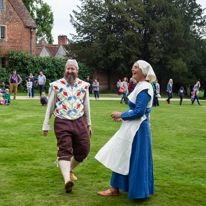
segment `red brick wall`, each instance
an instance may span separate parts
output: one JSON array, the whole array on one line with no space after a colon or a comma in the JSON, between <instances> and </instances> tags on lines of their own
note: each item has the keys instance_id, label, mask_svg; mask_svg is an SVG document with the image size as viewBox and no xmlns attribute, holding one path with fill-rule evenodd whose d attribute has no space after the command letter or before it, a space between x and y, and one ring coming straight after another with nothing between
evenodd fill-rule
<instances>
[{"instance_id":1,"label":"red brick wall","mask_svg":"<svg viewBox=\"0 0 206 206\"><path fill-rule=\"evenodd\" d=\"M0 10L0 25L6 25L7 27L7 39L0 39L0 46L2 46L5 50L6 53L9 50L27 50L30 54L31 50L31 37L30 28L25 28L24 24L13 8L11 4L6 0L6 9ZM36 30L34 30L33 33L33 53L35 56L36 50Z\"/></svg>"}]
</instances>

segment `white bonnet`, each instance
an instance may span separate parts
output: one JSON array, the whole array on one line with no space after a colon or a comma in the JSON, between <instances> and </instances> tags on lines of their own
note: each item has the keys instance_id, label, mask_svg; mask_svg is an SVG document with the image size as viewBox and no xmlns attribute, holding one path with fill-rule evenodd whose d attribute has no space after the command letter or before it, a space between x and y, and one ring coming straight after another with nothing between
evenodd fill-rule
<instances>
[{"instance_id":1,"label":"white bonnet","mask_svg":"<svg viewBox=\"0 0 206 206\"><path fill-rule=\"evenodd\" d=\"M76 60L74 59L68 59L68 61L66 63L65 67L69 66L67 65L72 65L76 67L78 71L79 69L78 64Z\"/></svg>"},{"instance_id":2,"label":"white bonnet","mask_svg":"<svg viewBox=\"0 0 206 206\"><path fill-rule=\"evenodd\" d=\"M156 76L151 65L147 62L143 60L139 60L136 62L134 62L139 64L139 68L141 69L143 73L146 77L146 81L147 80L151 82L154 82L156 80Z\"/></svg>"}]
</instances>

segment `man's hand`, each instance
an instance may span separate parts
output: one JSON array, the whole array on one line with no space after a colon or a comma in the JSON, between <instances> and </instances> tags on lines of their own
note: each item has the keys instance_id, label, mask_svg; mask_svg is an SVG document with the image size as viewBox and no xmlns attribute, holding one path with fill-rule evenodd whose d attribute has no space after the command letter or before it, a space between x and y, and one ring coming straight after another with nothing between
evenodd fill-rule
<instances>
[{"instance_id":1,"label":"man's hand","mask_svg":"<svg viewBox=\"0 0 206 206\"><path fill-rule=\"evenodd\" d=\"M48 134L48 130L42 130L44 136L46 137Z\"/></svg>"},{"instance_id":2,"label":"man's hand","mask_svg":"<svg viewBox=\"0 0 206 206\"><path fill-rule=\"evenodd\" d=\"M90 138L92 135L92 131L90 126L87 126L87 128L89 136Z\"/></svg>"}]
</instances>

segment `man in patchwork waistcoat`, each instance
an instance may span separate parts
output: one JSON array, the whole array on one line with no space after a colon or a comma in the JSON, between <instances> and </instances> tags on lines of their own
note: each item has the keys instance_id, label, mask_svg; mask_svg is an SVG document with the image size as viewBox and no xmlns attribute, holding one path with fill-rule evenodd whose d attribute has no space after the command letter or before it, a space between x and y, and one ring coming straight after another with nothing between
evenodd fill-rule
<instances>
[{"instance_id":1,"label":"man in patchwork waistcoat","mask_svg":"<svg viewBox=\"0 0 206 206\"><path fill-rule=\"evenodd\" d=\"M92 134L91 127L90 111L89 94L89 88L90 84L79 79L78 74L79 69L77 61L73 59L69 59L67 62L65 67L64 78L58 80L50 83L49 94L49 99L46 112L45 119L43 125L42 131L44 136L48 136L48 130L52 130L49 121L52 115L56 116L54 123L54 129L57 140L57 145L59 149L57 153L59 165L65 182L65 190L67 193L72 191L72 188L74 184L73 180L77 180L77 177L74 175L73 170L76 166L86 158L89 152L90 148L90 138Z\"/></svg>"}]
</instances>

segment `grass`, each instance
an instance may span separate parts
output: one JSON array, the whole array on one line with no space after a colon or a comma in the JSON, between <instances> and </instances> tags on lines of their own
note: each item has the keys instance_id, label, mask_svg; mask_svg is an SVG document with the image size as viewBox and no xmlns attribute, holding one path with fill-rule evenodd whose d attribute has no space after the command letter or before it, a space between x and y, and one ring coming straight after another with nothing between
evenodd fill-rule
<instances>
[{"instance_id":1,"label":"grass","mask_svg":"<svg viewBox=\"0 0 206 206\"><path fill-rule=\"evenodd\" d=\"M172 102L172 105L168 105L164 102L160 102L160 107L153 108L151 114L151 125L153 145L154 176L155 180L155 191L157 193L146 200L133 200L127 199L127 193L121 192L119 197L99 197L96 192L109 188L111 175L111 171L94 159L96 153L112 136L120 127L120 123L116 123L112 121L110 115L112 111L124 111L128 109L127 105L121 105L116 101L91 101L91 105L92 125L93 135L91 139L91 149L87 160L75 169L75 174L79 179L75 181L75 185L71 194L64 193L64 183L60 170L54 163L57 151L55 135L52 130L47 137L43 137L41 130L46 108L39 105L39 100L11 100L11 106L6 106L0 105L0 155L1 159L0 164L0 176L1 180L0 187L0 206L23 205L55 205L90 206L141 205L164 206L173 205L177 206L184 205L193 206L205 205L206 199L206 174L205 170L206 160L206 125L205 121L206 111L206 103L202 102L203 106L198 106L196 102L192 107L189 102L185 101L181 107L177 102ZM54 116L50 121L53 129Z\"/></svg>"}]
</instances>

